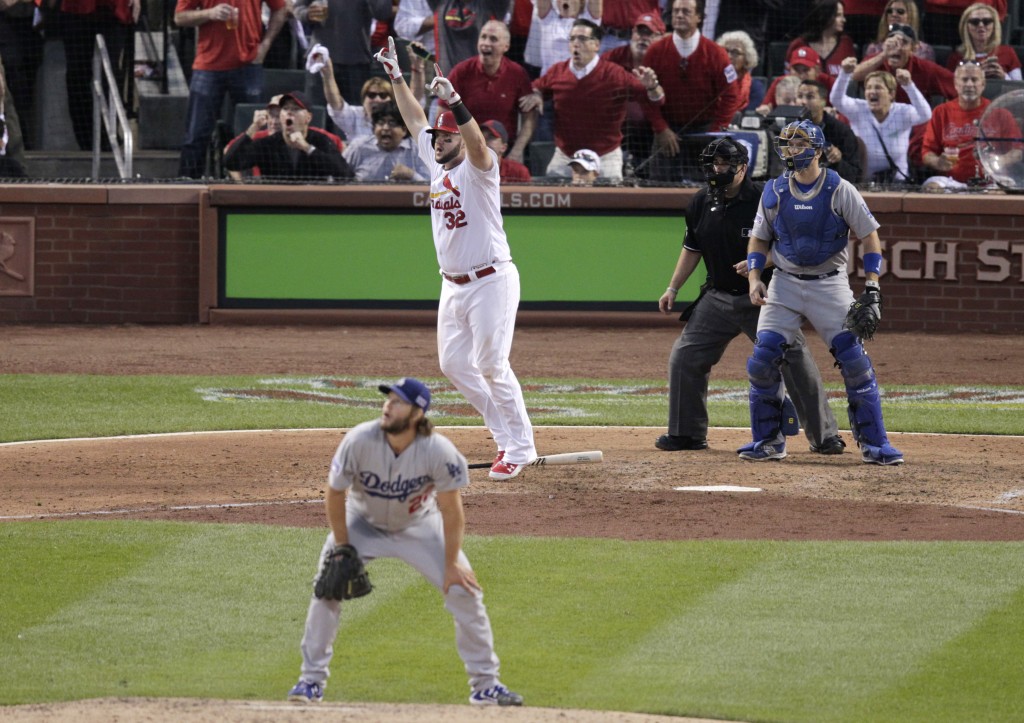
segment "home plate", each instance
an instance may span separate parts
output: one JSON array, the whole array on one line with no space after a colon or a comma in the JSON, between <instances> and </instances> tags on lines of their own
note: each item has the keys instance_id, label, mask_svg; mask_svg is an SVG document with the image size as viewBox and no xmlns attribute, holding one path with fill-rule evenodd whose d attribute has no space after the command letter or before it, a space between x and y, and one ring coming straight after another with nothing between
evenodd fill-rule
<instances>
[{"instance_id":1,"label":"home plate","mask_svg":"<svg viewBox=\"0 0 1024 723\"><path fill-rule=\"evenodd\" d=\"M708 485L704 486L681 486L672 488L676 491L690 491L713 492L758 492L763 491L761 488L731 485Z\"/></svg>"}]
</instances>

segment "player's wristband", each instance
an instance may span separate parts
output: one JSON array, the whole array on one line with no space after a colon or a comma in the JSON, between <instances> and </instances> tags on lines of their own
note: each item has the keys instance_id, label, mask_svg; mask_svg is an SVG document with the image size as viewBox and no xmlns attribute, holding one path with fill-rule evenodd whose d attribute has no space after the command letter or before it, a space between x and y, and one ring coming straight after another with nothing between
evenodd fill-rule
<instances>
[{"instance_id":1,"label":"player's wristband","mask_svg":"<svg viewBox=\"0 0 1024 723\"><path fill-rule=\"evenodd\" d=\"M455 105L449 105L449 109L452 113L458 126L464 125L472 120L472 115L460 99Z\"/></svg>"},{"instance_id":2,"label":"player's wristband","mask_svg":"<svg viewBox=\"0 0 1024 723\"><path fill-rule=\"evenodd\" d=\"M750 252L747 257L747 265L749 271L756 270L764 269L767 260L766 255L758 252Z\"/></svg>"},{"instance_id":3,"label":"player's wristband","mask_svg":"<svg viewBox=\"0 0 1024 723\"><path fill-rule=\"evenodd\" d=\"M863 260L864 272L869 273L880 274L883 256L879 253L868 252L863 255Z\"/></svg>"},{"instance_id":4,"label":"player's wristband","mask_svg":"<svg viewBox=\"0 0 1024 723\"><path fill-rule=\"evenodd\" d=\"M673 294L674 295L678 293L678 289L670 286L666 287L666 291Z\"/></svg>"}]
</instances>

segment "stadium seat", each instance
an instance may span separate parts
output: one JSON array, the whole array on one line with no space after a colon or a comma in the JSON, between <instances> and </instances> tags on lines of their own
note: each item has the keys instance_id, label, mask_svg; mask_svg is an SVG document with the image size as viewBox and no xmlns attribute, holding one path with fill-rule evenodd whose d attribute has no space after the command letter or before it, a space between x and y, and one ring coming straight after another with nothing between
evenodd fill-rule
<instances>
[{"instance_id":1,"label":"stadium seat","mask_svg":"<svg viewBox=\"0 0 1024 723\"><path fill-rule=\"evenodd\" d=\"M791 41L771 41L769 45L767 64L767 72L765 73L769 78L773 78L783 74L785 70L786 52Z\"/></svg>"},{"instance_id":2,"label":"stadium seat","mask_svg":"<svg viewBox=\"0 0 1024 723\"><path fill-rule=\"evenodd\" d=\"M234 133L233 137L245 131L251 123L255 111L265 108L265 104L240 103L235 106L232 126ZM311 125L320 128L325 128L326 116L326 111L324 106L313 106Z\"/></svg>"},{"instance_id":3,"label":"stadium seat","mask_svg":"<svg viewBox=\"0 0 1024 723\"><path fill-rule=\"evenodd\" d=\"M1004 80L986 79L986 86L983 94L985 98L993 99L1003 94L1011 91L1024 89L1024 80L1019 81L1015 80Z\"/></svg>"},{"instance_id":4,"label":"stadium seat","mask_svg":"<svg viewBox=\"0 0 1024 723\"><path fill-rule=\"evenodd\" d=\"M935 63L944 68L946 67L946 63L953 50L952 46L946 45L931 45L935 54Z\"/></svg>"},{"instance_id":5,"label":"stadium seat","mask_svg":"<svg viewBox=\"0 0 1024 723\"><path fill-rule=\"evenodd\" d=\"M535 177L543 177L547 175L546 170L554 154L555 146L554 142L544 141L534 141L529 144L529 154L528 165L531 175Z\"/></svg>"},{"instance_id":6,"label":"stadium seat","mask_svg":"<svg viewBox=\"0 0 1024 723\"><path fill-rule=\"evenodd\" d=\"M264 70L264 83L263 100L267 103L273 96L293 91L304 91L307 73L304 69L290 69L268 68Z\"/></svg>"}]
</instances>

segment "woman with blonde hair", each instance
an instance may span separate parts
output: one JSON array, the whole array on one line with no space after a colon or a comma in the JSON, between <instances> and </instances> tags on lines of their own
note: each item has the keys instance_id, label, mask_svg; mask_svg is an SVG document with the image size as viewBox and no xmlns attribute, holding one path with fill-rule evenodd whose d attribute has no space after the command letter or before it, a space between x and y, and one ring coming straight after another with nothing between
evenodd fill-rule
<instances>
[{"instance_id":1,"label":"woman with blonde hair","mask_svg":"<svg viewBox=\"0 0 1024 723\"><path fill-rule=\"evenodd\" d=\"M912 0L888 0L879 19L876 39L863 50L862 57L866 58L882 52L884 42L888 35L890 25L897 24L908 25L914 30L918 38L918 44L914 51L914 56L930 61L935 62L935 52L931 45L921 40L920 19L920 14L917 4Z\"/></svg>"},{"instance_id":2,"label":"woman with blonde hair","mask_svg":"<svg viewBox=\"0 0 1024 723\"><path fill-rule=\"evenodd\" d=\"M849 97L847 91L852 73L857 64L856 58L850 57L842 62L840 75L830 91L830 101L834 108L847 117L854 132L863 142L866 150L866 175L876 181L888 183L912 183L913 175L908 158L911 128L931 119L931 108L928 101L914 84L907 68L897 69L895 77L885 70L871 71L864 83L864 99ZM897 82L912 100L910 104L895 102Z\"/></svg>"},{"instance_id":3,"label":"woman with blonde hair","mask_svg":"<svg viewBox=\"0 0 1024 723\"><path fill-rule=\"evenodd\" d=\"M964 10L959 23L959 33L962 42L948 58L947 68L954 71L961 62L975 62L981 66L986 78L993 79L1022 80L1021 62L1013 48L1002 44L1001 24L996 10L987 4L978 2L971 5Z\"/></svg>"}]
</instances>

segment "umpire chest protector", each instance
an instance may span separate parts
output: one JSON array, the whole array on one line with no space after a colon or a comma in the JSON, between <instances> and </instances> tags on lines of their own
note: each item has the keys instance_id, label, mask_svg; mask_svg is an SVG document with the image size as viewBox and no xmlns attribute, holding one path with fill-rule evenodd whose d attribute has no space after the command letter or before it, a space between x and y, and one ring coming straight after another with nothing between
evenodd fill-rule
<instances>
[{"instance_id":1,"label":"umpire chest protector","mask_svg":"<svg viewBox=\"0 0 1024 723\"><path fill-rule=\"evenodd\" d=\"M833 210L832 198L842 179L834 170L827 169L808 198L798 198L793 192L788 175L771 180L762 193L762 202L765 209L772 209L777 207L778 211L772 225L777 238L776 248L786 259L799 266L817 266L844 249L848 242L849 227L845 220Z\"/></svg>"}]
</instances>

